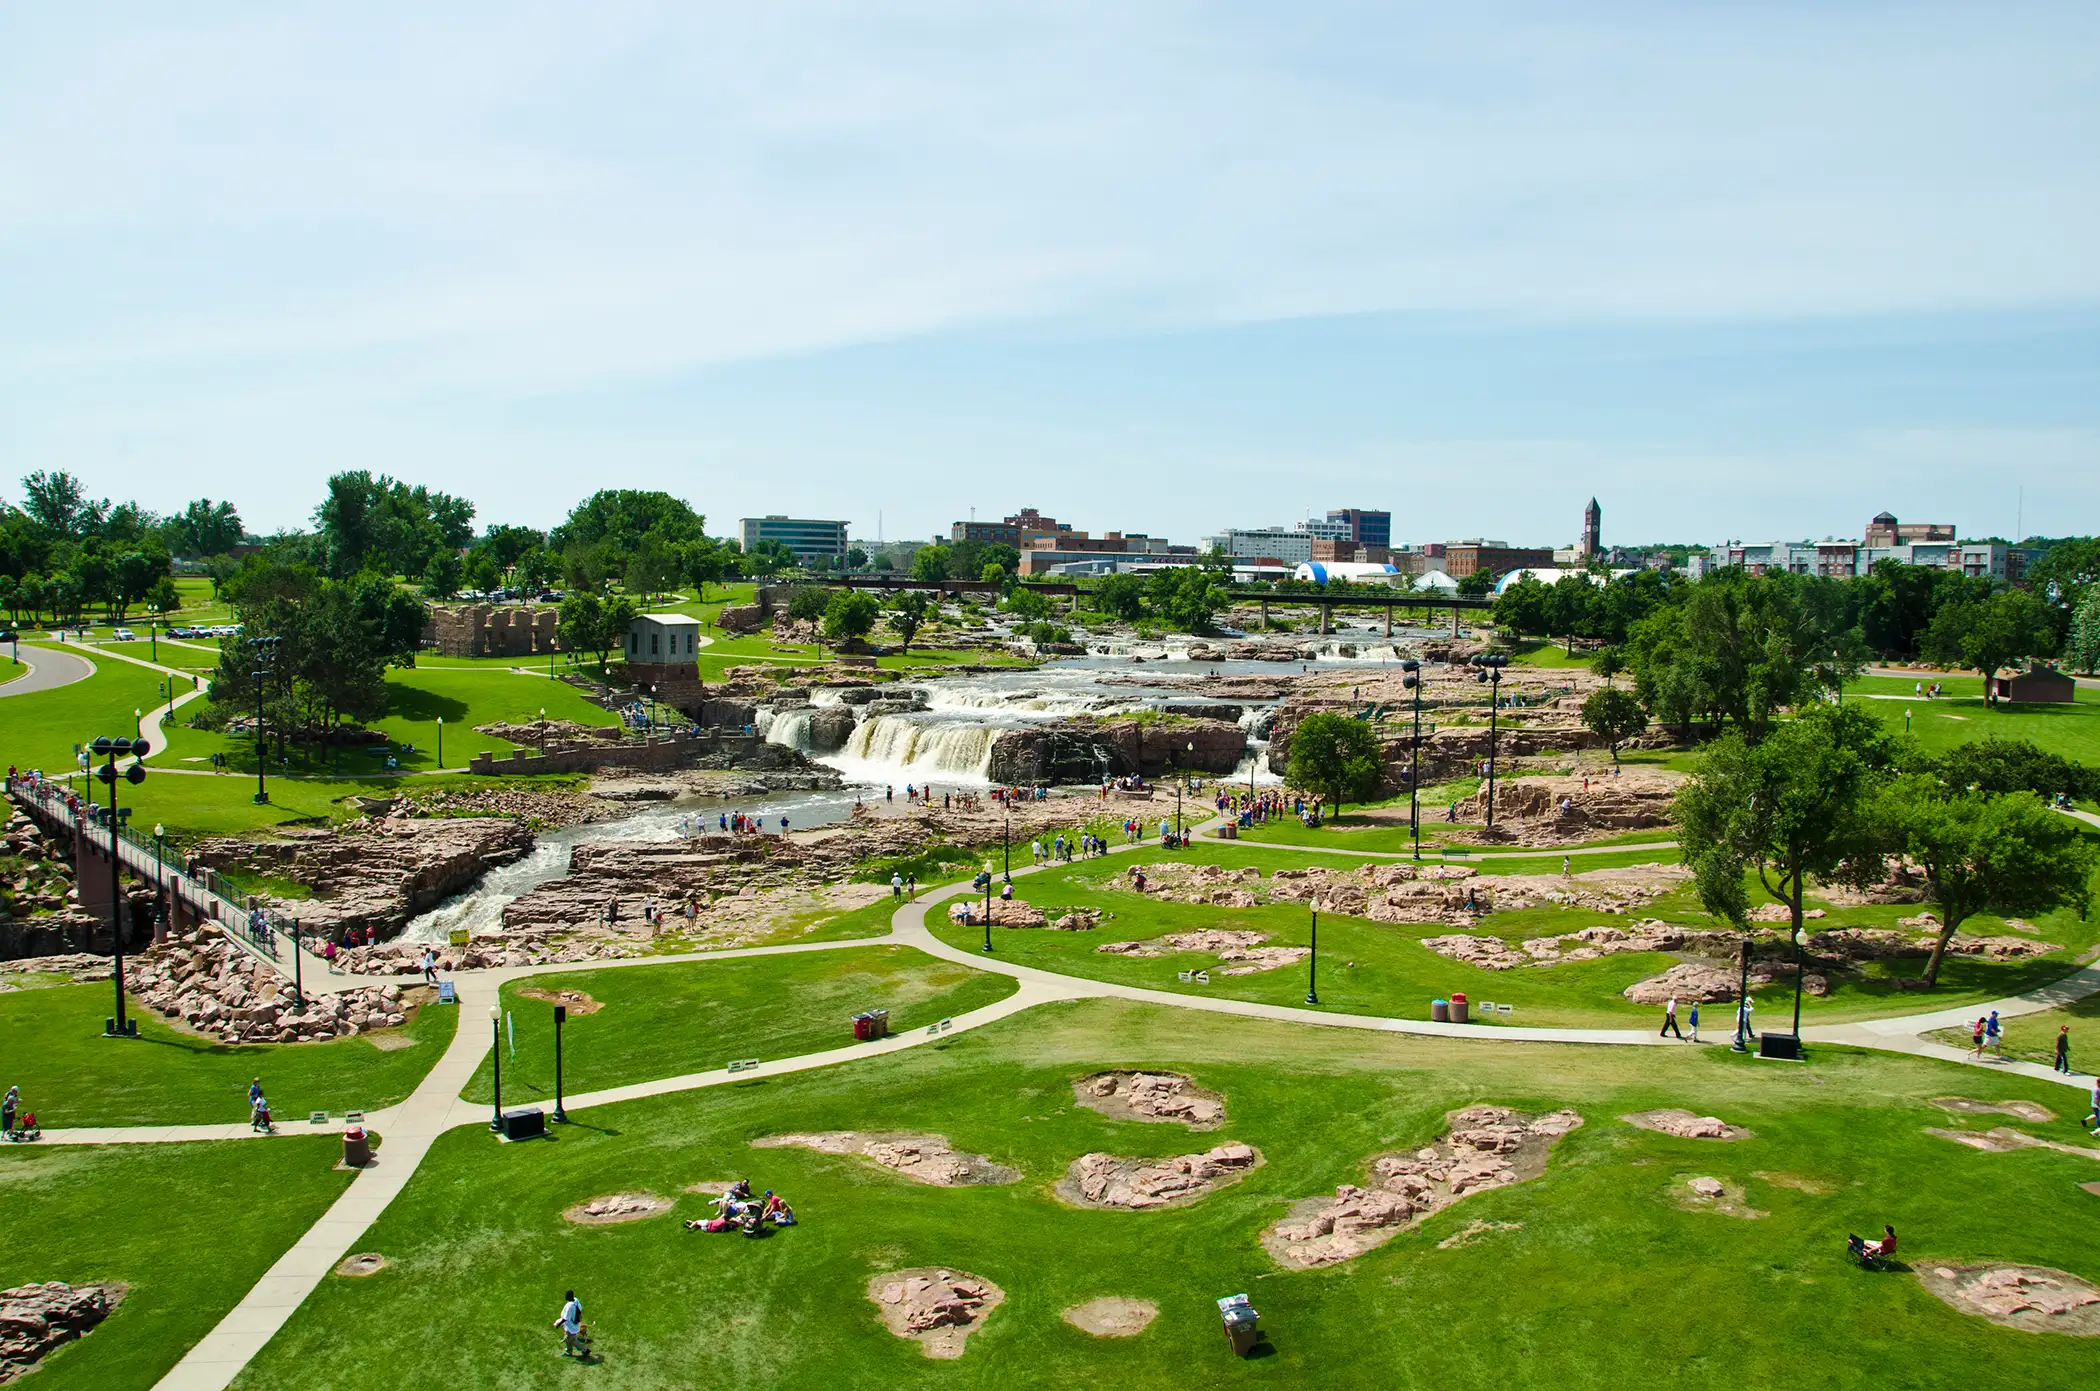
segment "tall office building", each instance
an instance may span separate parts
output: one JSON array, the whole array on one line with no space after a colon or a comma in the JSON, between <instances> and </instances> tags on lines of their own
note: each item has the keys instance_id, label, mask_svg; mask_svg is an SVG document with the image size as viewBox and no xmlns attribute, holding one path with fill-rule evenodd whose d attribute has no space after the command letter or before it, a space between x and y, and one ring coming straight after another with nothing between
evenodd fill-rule
<instances>
[{"instance_id":1,"label":"tall office building","mask_svg":"<svg viewBox=\"0 0 2100 1391\"><path fill-rule=\"evenodd\" d=\"M745 552L750 552L759 541L781 541L804 565L822 556L835 563L843 561L848 546L847 523L843 521L799 519L776 514L760 518L740 519L740 541Z\"/></svg>"},{"instance_id":2,"label":"tall office building","mask_svg":"<svg viewBox=\"0 0 2100 1391\"><path fill-rule=\"evenodd\" d=\"M1365 547L1389 548L1391 543L1391 516L1389 512L1350 508L1330 510L1327 514L1327 521L1345 523L1348 527L1347 539Z\"/></svg>"}]
</instances>

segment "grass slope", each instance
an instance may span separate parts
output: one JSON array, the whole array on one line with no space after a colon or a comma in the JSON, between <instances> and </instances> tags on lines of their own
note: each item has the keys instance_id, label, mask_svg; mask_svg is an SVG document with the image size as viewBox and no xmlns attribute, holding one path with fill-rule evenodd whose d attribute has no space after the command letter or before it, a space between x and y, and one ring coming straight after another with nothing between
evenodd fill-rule
<instances>
[{"instance_id":1,"label":"grass slope","mask_svg":"<svg viewBox=\"0 0 2100 1391\"><path fill-rule=\"evenodd\" d=\"M852 1015L871 1008L889 1008L893 1031L919 1027L996 1002L1018 988L1012 979L937 960L909 947L873 946L812 953L576 972L531 978L503 989L503 1008L514 1016L517 1056L504 1056L504 1095L517 1100L552 1098L553 1080L552 1003L519 995L519 990L583 990L605 1007L597 1013L571 1016L564 1030L564 1087L569 1094L722 1067L733 1058L778 1058L850 1044ZM492 1100L491 1069L485 1064L462 1094L472 1101Z\"/></svg>"},{"instance_id":2,"label":"grass slope","mask_svg":"<svg viewBox=\"0 0 2100 1391\"><path fill-rule=\"evenodd\" d=\"M110 1040L101 1032L113 1006L112 988L107 983L52 986L0 995L0 1059L6 1059L6 1085L20 1085L25 1102L48 1128L157 1124L233 1123L247 1119L246 1088L258 1073L279 1120L301 1122L310 1111L372 1110L402 1100L449 1046L458 1013L453 1007L427 1006L398 1033L415 1041L412 1047L383 1051L366 1037L293 1045L229 1046L176 1030L133 1003L141 1032L138 1040Z\"/></svg>"},{"instance_id":3,"label":"grass slope","mask_svg":"<svg viewBox=\"0 0 2100 1391\"><path fill-rule=\"evenodd\" d=\"M1176 1388L1206 1386L1621 1388L1704 1381L1776 1387L1811 1369L1818 1387L1968 1388L1982 1366L2006 1384L2058 1384L2083 1346L1997 1328L1951 1311L1905 1273L1864 1274L1844 1262L1844 1233L1894 1222L1912 1260L2019 1259L2100 1278L2089 1239L2093 1161L2046 1151L1984 1155L1923 1133L1959 1123L1927 1102L1932 1095L2031 1096L2061 1106L2055 1087L1912 1059L1823 1051L1808 1068L1779 1068L1712 1050L1549 1049L1365 1036L1089 1001L1043 1008L983 1030L870 1063L591 1111L553 1144L500 1147L473 1130L451 1131L363 1244L395 1262L372 1279L328 1278L237 1383L242 1388L556 1387L583 1376L604 1387ZM1471 1197L1374 1252L1322 1273L1279 1272L1256 1240L1291 1200L1358 1179L1367 1156L1434 1138L1447 1110L1483 1100L1536 1109L1573 1105L1587 1117L1536 1181ZM1049 1189L1082 1152L1184 1153L1228 1138L1257 1144L1268 1163L1241 1183L1184 1208L1137 1214L1068 1209ZM1008 1294L958 1362L933 1362L882 1329L863 1290L870 1275L923 1264L971 1270ZM767 1133L838 1128L932 1130L1023 1172L1014 1186L946 1190L916 1185L847 1158L747 1147ZM805 1225L761 1241L684 1233L671 1217L590 1229L565 1224L561 1208L598 1194L642 1188L676 1199L675 1218L705 1210L688 1184L742 1175L789 1196ZM1110 1065L1179 1066L1226 1095L1230 1123L1209 1135L1111 1120L1073 1105L1072 1079ZM1137 1339L1095 1341L1060 1321L1061 1309L1104 1294L1153 1299L1162 1316ZM1679 1105L1754 1128L1756 1138L1731 1145L1673 1139L1617 1123L1620 1113ZM1270 1337L1271 1355L1237 1363L1222 1345L1214 1299L1250 1291ZM604 1361L585 1369L560 1358L548 1324L568 1287L580 1292ZM1698 1174L1745 1184L1760 1221L1692 1210L1678 1198ZM1476 1221L1519 1224L1443 1248Z\"/></svg>"},{"instance_id":4,"label":"grass slope","mask_svg":"<svg viewBox=\"0 0 2100 1391\"><path fill-rule=\"evenodd\" d=\"M222 1318L347 1185L353 1175L332 1171L340 1140L316 1136L269 1141L89 1147L3 1147L0 1157L0 1287L52 1280L80 1283L121 1281L130 1287L122 1304L85 1339L56 1350L25 1385L44 1391L131 1391L152 1385Z\"/></svg>"}]
</instances>

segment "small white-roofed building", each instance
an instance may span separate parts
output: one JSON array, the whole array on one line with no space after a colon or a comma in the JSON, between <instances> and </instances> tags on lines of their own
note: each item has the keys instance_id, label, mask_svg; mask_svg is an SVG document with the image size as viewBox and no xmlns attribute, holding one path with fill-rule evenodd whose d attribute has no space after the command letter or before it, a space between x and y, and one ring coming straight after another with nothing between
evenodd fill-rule
<instances>
[{"instance_id":1,"label":"small white-roofed building","mask_svg":"<svg viewBox=\"0 0 2100 1391\"><path fill-rule=\"evenodd\" d=\"M625 658L631 680L650 683L697 679L696 657L700 646L701 621L688 615L673 613L644 613L636 616L630 623L626 637Z\"/></svg>"}]
</instances>

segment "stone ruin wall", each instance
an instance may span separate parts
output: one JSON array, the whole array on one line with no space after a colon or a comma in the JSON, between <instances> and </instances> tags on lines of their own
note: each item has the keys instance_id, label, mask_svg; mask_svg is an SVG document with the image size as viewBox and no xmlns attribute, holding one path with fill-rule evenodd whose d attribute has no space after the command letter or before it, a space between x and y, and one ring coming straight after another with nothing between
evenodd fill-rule
<instances>
[{"instance_id":1,"label":"stone ruin wall","mask_svg":"<svg viewBox=\"0 0 2100 1391\"><path fill-rule=\"evenodd\" d=\"M431 623L425 627L423 638L439 655L451 657L521 657L560 651L557 608L527 605L498 607L479 604L433 609Z\"/></svg>"}]
</instances>

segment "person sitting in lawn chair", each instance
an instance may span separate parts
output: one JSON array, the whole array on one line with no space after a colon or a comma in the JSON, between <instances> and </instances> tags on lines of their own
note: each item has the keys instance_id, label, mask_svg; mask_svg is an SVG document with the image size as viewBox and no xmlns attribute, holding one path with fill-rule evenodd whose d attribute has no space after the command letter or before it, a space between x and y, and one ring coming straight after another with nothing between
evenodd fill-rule
<instances>
[{"instance_id":1,"label":"person sitting in lawn chair","mask_svg":"<svg viewBox=\"0 0 2100 1391\"><path fill-rule=\"evenodd\" d=\"M1848 1254L1864 1267L1886 1265L1892 1261L1898 1245L1897 1235L1893 1227L1885 1224L1885 1236L1877 1241L1871 1241L1854 1234L1848 1234Z\"/></svg>"}]
</instances>

